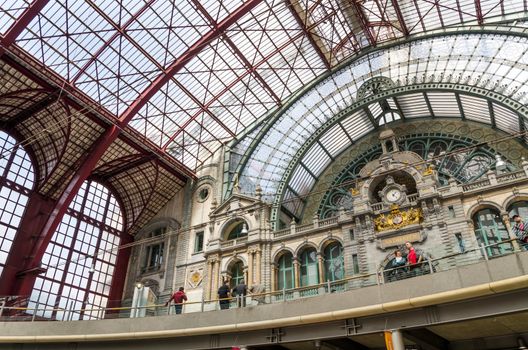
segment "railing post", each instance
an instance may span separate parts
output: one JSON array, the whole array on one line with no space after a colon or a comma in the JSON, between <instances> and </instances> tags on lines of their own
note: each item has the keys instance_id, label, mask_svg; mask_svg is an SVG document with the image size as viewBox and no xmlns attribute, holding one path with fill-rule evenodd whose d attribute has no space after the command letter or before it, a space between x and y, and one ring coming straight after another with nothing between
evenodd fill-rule
<instances>
[{"instance_id":1,"label":"railing post","mask_svg":"<svg viewBox=\"0 0 528 350\"><path fill-rule=\"evenodd\" d=\"M480 246L482 253L483 254L486 261L490 260L489 259L486 248L484 244L480 244L479 246Z\"/></svg>"},{"instance_id":2,"label":"railing post","mask_svg":"<svg viewBox=\"0 0 528 350\"><path fill-rule=\"evenodd\" d=\"M284 287L282 291L283 299L282 297L283 302L286 301L286 291Z\"/></svg>"},{"instance_id":3,"label":"railing post","mask_svg":"<svg viewBox=\"0 0 528 350\"><path fill-rule=\"evenodd\" d=\"M427 259L427 260L429 267L431 275L433 273L434 273L433 267L431 259Z\"/></svg>"},{"instance_id":4,"label":"railing post","mask_svg":"<svg viewBox=\"0 0 528 350\"><path fill-rule=\"evenodd\" d=\"M201 312L204 312L205 302L204 296L203 298L202 296L201 303Z\"/></svg>"},{"instance_id":5,"label":"railing post","mask_svg":"<svg viewBox=\"0 0 528 350\"><path fill-rule=\"evenodd\" d=\"M0 305L0 318L2 317L4 308L6 304L6 299L2 299L2 301Z\"/></svg>"},{"instance_id":6,"label":"railing post","mask_svg":"<svg viewBox=\"0 0 528 350\"><path fill-rule=\"evenodd\" d=\"M68 321L71 321L73 318L73 300L69 302L68 313Z\"/></svg>"},{"instance_id":7,"label":"railing post","mask_svg":"<svg viewBox=\"0 0 528 350\"><path fill-rule=\"evenodd\" d=\"M35 320L36 314L38 310L39 303L37 302L36 301L35 307L33 311L33 313L31 321L33 322Z\"/></svg>"}]
</instances>

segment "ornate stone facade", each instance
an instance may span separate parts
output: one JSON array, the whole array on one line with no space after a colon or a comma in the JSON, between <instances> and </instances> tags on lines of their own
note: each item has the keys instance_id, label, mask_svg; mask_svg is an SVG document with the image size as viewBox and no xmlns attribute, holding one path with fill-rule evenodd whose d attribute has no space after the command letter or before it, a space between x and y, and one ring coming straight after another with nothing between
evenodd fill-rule
<instances>
[{"instance_id":1,"label":"ornate stone facade","mask_svg":"<svg viewBox=\"0 0 528 350\"><path fill-rule=\"evenodd\" d=\"M158 280L162 298L169 295L168 289L184 285L192 301L215 299L217 290L223 281L233 285L243 280L250 286L262 285L266 292L306 286L300 293L310 293L310 287L319 288L329 280L382 271L392 259L394 250L399 249L408 241L432 257L439 257L462 252L471 248L513 238L509 225L508 214L514 203L528 199L528 163L520 157L527 152L515 141L505 140L493 145L516 166L516 170L503 173L491 169L474 181L462 184L450 178L446 183L440 181L437 169L414 152L399 149L398 136L410 134L433 132L429 123L417 122L410 126L396 125L394 130L385 129L380 135L374 135L353 147L329 166L310 197L301 224L292 219L287 228L272 232L270 222L271 205L263 201L259 186L253 196L241 195L235 186L234 193L222 203L218 203L214 178L209 177L194 188L190 226L179 231L177 256L167 255L173 261L174 279L169 281ZM323 219L316 213L324 194L332 185L336 177L351 159L373 147L376 141L382 152L359 169L359 177L346 188L351 197L351 209L340 208L335 216ZM497 136L497 132L474 124L454 121L443 126L455 135L467 134L486 139ZM478 214L488 209L496 225L502 225L494 236L482 229ZM459 258L442 260L441 264L456 265ZM205 183L210 191L206 195L203 191ZM129 276L139 277L130 271ZM215 307L213 302L205 307ZM189 305L191 309L201 305Z\"/></svg>"}]
</instances>

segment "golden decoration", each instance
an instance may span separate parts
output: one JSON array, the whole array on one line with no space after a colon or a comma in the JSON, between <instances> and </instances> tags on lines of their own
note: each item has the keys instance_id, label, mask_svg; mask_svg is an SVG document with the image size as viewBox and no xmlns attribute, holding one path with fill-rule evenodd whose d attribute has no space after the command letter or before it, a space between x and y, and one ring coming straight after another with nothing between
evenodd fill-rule
<instances>
[{"instance_id":1,"label":"golden decoration","mask_svg":"<svg viewBox=\"0 0 528 350\"><path fill-rule=\"evenodd\" d=\"M379 232L382 231L398 229L402 227L407 226L413 224L417 224L421 222L423 218L421 208L411 208L404 211L400 211L399 206L394 203L391 207L391 211L389 215L381 214L374 219L375 230Z\"/></svg>"},{"instance_id":2,"label":"golden decoration","mask_svg":"<svg viewBox=\"0 0 528 350\"><path fill-rule=\"evenodd\" d=\"M351 188L350 191L352 196L359 195L359 190L356 188Z\"/></svg>"},{"instance_id":3,"label":"golden decoration","mask_svg":"<svg viewBox=\"0 0 528 350\"><path fill-rule=\"evenodd\" d=\"M432 175L433 174L433 170L434 170L433 166L429 166L425 169L427 170L424 170L422 174L426 176L428 175Z\"/></svg>"}]
</instances>

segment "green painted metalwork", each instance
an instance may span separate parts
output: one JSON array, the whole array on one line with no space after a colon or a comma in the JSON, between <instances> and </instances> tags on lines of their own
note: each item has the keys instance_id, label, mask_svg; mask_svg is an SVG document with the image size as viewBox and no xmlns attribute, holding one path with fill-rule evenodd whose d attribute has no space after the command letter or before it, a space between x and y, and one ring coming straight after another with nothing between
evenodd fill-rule
<instances>
[{"instance_id":1,"label":"green painted metalwork","mask_svg":"<svg viewBox=\"0 0 528 350\"><path fill-rule=\"evenodd\" d=\"M479 145L479 141L446 134L432 133L428 135L407 135L399 139L399 148L403 151L411 151L416 153L426 160L430 160L435 166L439 174L439 181L446 186L449 178L453 178L459 183L466 183L478 179L491 169L494 163L496 151L485 145L481 145L468 151L467 148ZM352 200L348 190L351 185L359 176L360 170L370 161L377 158L381 155L381 145L376 145L359 157L351 161L349 165L339 174L329 190L324 195L317 214L321 219L336 216L340 207L347 209L352 209ZM441 155L460 150L462 150L458 153L444 157ZM510 164L509 171L515 170L514 166ZM434 157L437 160L431 161Z\"/></svg>"},{"instance_id":2,"label":"green painted metalwork","mask_svg":"<svg viewBox=\"0 0 528 350\"><path fill-rule=\"evenodd\" d=\"M433 31L427 33L392 41L385 44L381 44L376 47L371 47L356 54L305 86L283 103L282 107L260 120L251 127L251 132L259 128L257 135L252 139L250 144L245 150L243 155L235 163L236 169L232 170L233 160L228 156L225 160L232 166L224 168L227 174L224 178L225 189L224 198L227 198L232 192L232 181L230 181L237 173L239 177L251 155L264 136L276 122L284 112L291 107L296 102L319 84L336 73L360 59L375 52L415 41L431 38L443 37L453 35L477 34L488 35L505 35L523 37L528 37L528 29L524 28L513 28L506 25L518 19L516 17L505 21L502 25L484 26L474 26L456 27ZM232 149L248 136L248 132L237 140L233 140L229 147ZM519 123L523 124L520 119ZM405 116L400 113L403 118Z\"/></svg>"}]
</instances>

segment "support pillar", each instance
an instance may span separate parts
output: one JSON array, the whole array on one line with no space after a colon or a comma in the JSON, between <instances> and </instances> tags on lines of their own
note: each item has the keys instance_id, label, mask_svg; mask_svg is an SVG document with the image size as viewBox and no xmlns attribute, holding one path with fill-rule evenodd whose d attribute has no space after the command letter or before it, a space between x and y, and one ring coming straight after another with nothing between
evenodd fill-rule
<instances>
[{"instance_id":1,"label":"support pillar","mask_svg":"<svg viewBox=\"0 0 528 350\"><path fill-rule=\"evenodd\" d=\"M392 337L393 349L396 350L405 350L405 344L404 346L403 336L400 330L393 330L392 333Z\"/></svg>"},{"instance_id":2,"label":"support pillar","mask_svg":"<svg viewBox=\"0 0 528 350\"><path fill-rule=\"evenodd\" d=\"M271 291L273 291L277 290L277 272L277 267L275 263L271 263Z\"/></svg>"},{"instance_id":3,"label":"support pillar","mask_svg":"<svg viewBox=\"0 0 528 350\"><path fill-rule=\"evenodd\" d=\"M323 283L325 282L324 265L324 258L322 254L320 253L317 254L318 263L319 281L319 283Z\"/></svg>"},{"instance_id":4,"label":"support pillar","mask_svg":"<svg viewBox=\"0 0 528 350\"><path fill-rule=\"evenodd\" d=\"M206 298L208 299L212 299L213 293L212 288L214 271L213 268L213 261L209 260L207 262L208 269L207 267L208 279L208 289L206 294Z\"/></svg>"},{"instance_id":5,"label":"support pillar","mask_svg":"<svg viewBox=\"0 0 528 350\"><path fill-rule=\"evenodd\" d=\"M299 288L300 286L300 263L297 258L294 258L293 262L294 270L294 286L295 288Z\"/></svg>"},{"instance_id":6,"label":"support pillar","mask_svg":"<svg viewBox=\"0 0 528 350\"><path fill-rule=\"evenodd\" d=\"M249 289L253 284L253 271L254 255L255 251L253 249L248 251L248 260L247 275L246 284L248 287Z\"/></svg>"},{"instance_id":7,"label":"support pillar","mask_svg":"<svg viewBox=\"0 0 528 350\"><path fill-rule=\"evenodd\" d=\"M212 289L211 293L212 298L215 298L216 296L216 292L218 289L219 272L220 266L220 261L218 260L214 260L213 263Z\"/></svg>"},{"instance_id":8,"label":"support pillar","mask_svg":"<svg viewBox=\"0 0 528 350\"><path fill-rule=\"evenodd\" d=\"M262 271L261 263L261 259L262 251L259 249L257 249L256 254L256 267L255 265L256 273L255 284L262 284L261 279L261 269Z\"/></svg>"},{"instance_id":9,"label":"support pillar","mask_svg":"<svg viewBox=\"0 0 528 350\"><path fill-rule=\"evenodd\" d=\"M509 214L507 213L502 213L502 219L504 224L506 228L510 239L513 239L512 244L515 251L520 251L520 246L516 236L513 232L511 227Z\"/></svg>"}]
</instances>

